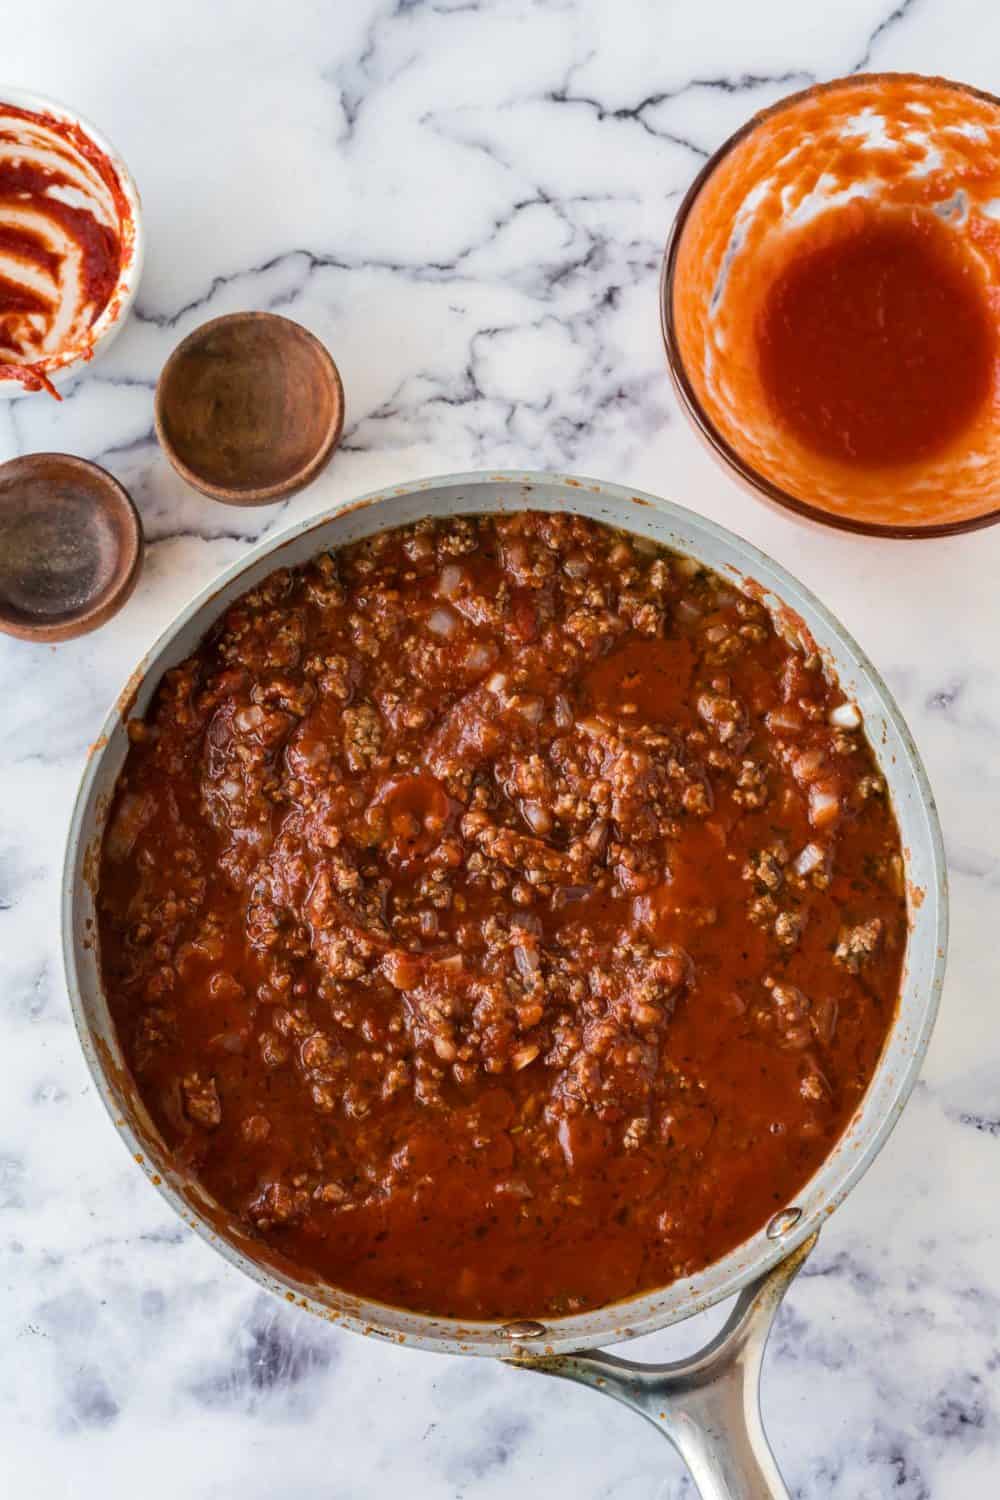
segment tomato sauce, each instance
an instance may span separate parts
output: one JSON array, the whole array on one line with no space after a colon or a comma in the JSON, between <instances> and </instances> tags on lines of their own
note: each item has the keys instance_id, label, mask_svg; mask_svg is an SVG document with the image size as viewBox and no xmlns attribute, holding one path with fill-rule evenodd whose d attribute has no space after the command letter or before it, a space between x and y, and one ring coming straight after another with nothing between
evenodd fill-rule
<instances>
[{"instance_id":1,"label":"tomato sauce","mask_svg":"<svg viewBox=\"0 0 1000 1500\"><path fill-rule=\"evenodd\" d=\"M579 517L522 513L420 523L275 574L232 606L191 657L166 674L132 742L104 834L98 901L101 968L113 1016L139 1092L175 1158L268 1255L357 1295L455 1318L551 1317L629 1297L705 1267L788 1206L837 1141L863 1098L895 1014L907 931L902 858L894 814L858 719L815 653L785 641L761 604L695 564Z\"/></svg>"},{"instance_id":2,"label":"tomato sauce","mask_svg":"<svg viewBox=\"0 0 1000 1500\"><path fill-rule=\"evenodd\" d=\"M960 435L989 398L996 355L995 317L975 262L933 213L877 214L857 206L826 215L795 241L784 266L768 288L756 329L761 377L774 412L806 445L843 463L871 466L907 464L936 453Z\"/></svg>"}]
</instances>

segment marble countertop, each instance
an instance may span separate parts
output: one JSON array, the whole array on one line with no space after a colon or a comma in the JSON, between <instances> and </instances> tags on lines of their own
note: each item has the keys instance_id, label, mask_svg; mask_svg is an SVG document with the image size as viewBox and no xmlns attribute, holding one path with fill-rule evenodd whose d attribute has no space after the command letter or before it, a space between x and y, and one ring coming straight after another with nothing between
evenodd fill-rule
<instances>
[{"instance_id":1,"label":"marble countertop","mask_svg":"<svg viewBox=\"0 0 1000 1500\"><path fill-rule=\"evenodd\" d=\"M671 396L656 312L660 249L680 195L708 153L753 110L806 83L864 67L938 72L995 88L1000 12L976 0L847 0L828 8L778 0L355 0L345 3L51 1L19 8L4 37L4 80L69 101L106 130L128 159L144 197L150 251L135 315L115 347L56 404L43 397L0 405L0 458L56 447L100 460L132 489L149 539L145 571L127 610L95 636L53 648L0 642L0 1492L24 1500L213 1498L371 1500L399 1490L418 1500L487 1500L526 1491L632 1500L679 1500L695 1493L665 1442L631 1414L584 1391L493 1364L377 1346L268 1299L182 1227L118 1145L77 1049L59 958L57 901L64 832L87 747L137 658L186 600L255 541L363 491L427 474L486 466L557 468L634 484L692 506L752 539L808 582L856 634L888 679L916 735L940 803L952 876L953 942L943 1010L923 1077L888 1148L831 1224L782 1311L767 1358L763 1401L773 1443L796 1496L880 1500L973 1500L995 1492L1000 1464L1000 1055L997 838L1000 671L996 654L1000 529L926 544L886 544L810 528L748 499L698 446ZM173 344L205 318L247 307L283 310L318 332L338 359L349 399L343 448L321 481L286 505L249 511L214 506L186 488L159 455L152 433L153 383ZM721 1321L718 1310L629 1351L663 1358L691 1348Z\"/></svg>"}]
</instances>

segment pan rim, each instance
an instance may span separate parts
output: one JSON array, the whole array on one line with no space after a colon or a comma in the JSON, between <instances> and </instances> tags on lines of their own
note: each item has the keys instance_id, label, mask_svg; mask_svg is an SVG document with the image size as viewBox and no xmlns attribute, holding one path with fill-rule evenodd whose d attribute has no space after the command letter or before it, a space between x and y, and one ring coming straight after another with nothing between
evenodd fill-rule
<instances>
[{"instance_id":1,"label":"pan rim","mask_svg":"<svg viewBox=\"0 0 1000 1500\"><path fill-rule=\"evenodd\" d=\"M82 777L72 812L62 880L62 942L66 981L77 1035L100 1098L131 1153L180 1217L234 1266L266 1288L328 1320L411 1347L504 1357L520 1352L555 1353L624 1341L679 1321L729 1297L772 1268L820 1226L858 1182L890 1135L919 1075L939 1007L947 950L948 900L945 855L933 793L908 727L884 680L851 635L813 593L780 564L730 530L686 508L643 491L575 475L519 470L485 470L434 476L377 490L308 518L253 547L200 592L172 620L146 652L129 681L144 684L163 675L160 660L186 628L197 622L199 639L227 602L210 609L262 561L279 568L282 550L354 514L364 519L381 502L417 502L437 491L519 490L519 504L469 504L448 510L451 515L532 508L532 492L557 490L574 506L634 506L636 523L649 514L739 560L737 565L706 561L706 565L765 585L766 594L828 635L846 656L896 738L903 761L889 777L909 782L920 814L921 856L929 872L919 922L932 924L933 960L918 985L915 1028L894 1076L883 1079L887 1058L903 1022L903 1000L911 980L905 973L897 1015L870 1085L846 1131L798 1196L817 1199L785 1233L768 1240L764 1228L693 1277L584 1314L548 1320L536 1341L514 1343L498 1321L466 1322L414 1313L300 1281L278 1265L252 1256L200 1212L197 1202L171 1181L150 1145L132 1126L86 1015L77 949L83 941L79 910L84 869L86 824L94 809L107 751L131 704L127 693L110 710ZM859 1142L854 1133L879 1082L889 1090L886 1102ZM830 1170L836 1181L819 1196L811 1187ZM605 524L629 526L617 517Z\"/></svg>"}]
</instances>

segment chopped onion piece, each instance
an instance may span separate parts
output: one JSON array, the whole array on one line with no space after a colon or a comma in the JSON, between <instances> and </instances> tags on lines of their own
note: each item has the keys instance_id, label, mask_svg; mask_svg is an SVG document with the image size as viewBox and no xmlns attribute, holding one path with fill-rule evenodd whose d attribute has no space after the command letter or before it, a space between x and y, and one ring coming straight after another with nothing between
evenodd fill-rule
<instances>
[{"instance_id":1,"label":"chopped onion piece","mask_svg":"<svg viewBox=\"0 0 1000 1500\"><path fill-rule=\"evenodd\" d=\"M765 720L768 730L775 735L787 734L796 734L802 731L804 727L804 720L800 711L794 707L780 705L766 713Z\"/></svg>"},{"instance_id":2,"label":"chopped onion piece","mask_svg":"<svg viewBox=\"0 0 1000 1500\"><path fill-rule=\"evenodd\" d=\"M477 671L485 671L494 662L497 652L492 643L472 642L466 651L465 656L465 665L468 670Z\"/></svg>"},{"instance_id":3,"label":"chopped onion piece","mask_svg":"<svg viewBox=\"0 0 1000 1500\"><path fill-rule=\"evenodd\" d=\"M255 704L239 709L233 716L233 724L239 733L248 733L261 727L265 718L264 710Z\"/></svg>"},{"instance_id":4,"label":"chopped onion piece","mask_svg":"<svg viewBox=\"0 0 1000 1500\"><path fill-rule=\"evenodd\" d=\"M456 1046L448 1035L441 1033L432 1036L432 1043L435 1053L442 1062L454 1062L458 1054Z\"/></svg>"},{"instance_id":5,"label":"chopped onion piece","mask_svg":"<svg viewBox=\"0 0 1000 1500\"><path fill-rule=\"evenodd\" d=\"M497 672L493 674L486 682L487 689L493 694L498 697L503 695L507 685L507 678L505 674Z\"/></svg>"},{"instance_id":6,"label":"chopped onion piece","mask_svg":"<svg viewBox=\"0 0 1000 1500\"><path fill-rule=\"evenodd\" d=\"M513 957L518 970L522 978L528 979L538 972L540 965L539 956L536 949L518 945L512 948Z\"/></svg>"},{"instance_id":7,"label":"chopped onion piece","mask_svg":"<svg viewBox=\"0 0 1000 1500\"><path fill-rule=\"evenodd\" d=\"M818 1040L823 1046L829 1046L833 1040L836 1029L838 1014L838 1001L836 997L827 995L818 998L812 1005L812 1024Z\"/></svg>"},{"instance_id":8,"label":"chopped onion piece","mask_svg":"<svg viewBox=\"0 0 1000 1500\"><path fill-rule=\"evenodd\" d=\"M509 706L521 715L527 722L536 724L541 721L544 711L544 701L539 697L522 695L518 695L510 702Z\"/></svg>"},{"instance_id":9,"label":"chopped onion piece","mask_svg":"<svg viewBox=\"0 0 1000 1500\"><path fill-rule=\"evenodd\" d=\"M466 578L464 570L456 564L450 563L443 567L439 578L438 589L440 594L449 599L455 598L461 590Z\"/></svg>"},{"instance_id":10,"label":"chopped onion piece","mask_svg":"<svg viewBox=\"0 0 1000 1500\"><path fill-rule=\"evenodd\" d=\"M594 887L589 886L560 886L553 893L551 900L552 910L559 910L570 904L588 899L594 892Z\"/></svg>"},{"instance_id":11,"label":"chopped onion piece","mask_svg":"<svg viewBox=\"0 0 1000 1500\"><path fill-rule=\"evenodd\" d=\"M534 1196L532 1190L524 1179L512 1177L508 1179L501 1179L495 1185L494 1191L523 1199L529 1199Z\"/></svg>"},{"instance_id":12,"label":"chopped onion piece","mask_svg":"<svg viewBox=\"0 0 1000 1500\"><path fill-rule=\"evenodd\" d=\"M814 843L808 843L794 861L794 871L802 877L809 874L816 869L822 866L826 858L825 851L818 845Z\"/></svg>"},{"instance_id":13,"label":"chopped onion piece","mask_svg":"<svg viewBox=\"0 0 1000 1500\"><path fill-rule=\"evenodd\" d=\"M415 988L421 981L422 969L420 962L411 955L398 951L391 951L385 955L383 962L384 971L389 982L394 988L404 991Z\"/></svg>"},{"instance_id":14,"label":"chopped onion piece","mask_svg":"<svg viewBox=\"0 0 1000 1500\"><path fill-rule=\"evenodd\" d=\"M578 727L587 734L593 737L599 737L608 734L608 725L600 719L594 718L583 718L578 721Z\"/></svg>"},{"instance_id":15,"label":"chopped onion piece","mask_svg":"<svg viewBox=\"0 0 1000 1500\"><path fill-rule=\"evenodd\" d=\"M556 727L562 729L571 728L573 721L573 715L571 706L568 699L562 694L557 694L553 701L553 717Z\"/></svg>"},{"instance_id":16,"label":"chopped onion piece","mask_svg":"<svg viewBox=\"0 0 1000 1500\"><path fill-rule=\"evenodd\" d=\"M427 621L428 629L434 634L445 639L453 639L459 628L459 619L450 609L443 607L435 607L431 612Z\"/></svg>"},{"instance_id":17,"label":"chopped onion piece","mask_svg":"<svg viewBox=\"0 0 1000 1500\"><path fill-rule=\"evenodd\" d=\"M534 801L525 801L522 805L524 815L527 822L535 833L543 836L551 831L551 818L546 808Z\"/></svg>"},{"instance_id":18,"label":"chopped onion piece","mask_svg":"<svg viewBox=\"0 0 1000 1500\"><path fill-rule=\"evenodd\" d=\"M597 818L592 823L584 836L584 842L589 850L597 856L603 855L609 828L609 820L602 818Z\"/></svg>"},{"instance_id":19,"label":"chopped onion piece","mask_svg":"<svg viewBox=\"0 0 1000 1500\"><path fill-rule=\"evenodd\" d=\"M825 762L825 752L819 749L811 749L797 756L792 767L796 780L802 783L808 784L816 781Z\"/></svg>"},{"instance_id":20,"label":"chopped onion piece","mask_svg":"<svg viewBox=\"0 0 1000 1500\"><path fill-rule=\"evenodd\" d=\"M855 730L860 727L862 721L860 711L854 703L846 702L835 707L829 714L829 723L834 727L845 730Z\"/></svg>"},{"instance_id":21,"label":"chopped onion piece","mask_svg":"<svg viewBox=\"0 0 1000 1500\"><path fill-rule=\"evenodd\" d=\"M839 817L841 809L840 799L837 792L820 783L811 785L809 791L809 818L813 827L818 828L827 827Z\"/></svg>"}]
</instances>

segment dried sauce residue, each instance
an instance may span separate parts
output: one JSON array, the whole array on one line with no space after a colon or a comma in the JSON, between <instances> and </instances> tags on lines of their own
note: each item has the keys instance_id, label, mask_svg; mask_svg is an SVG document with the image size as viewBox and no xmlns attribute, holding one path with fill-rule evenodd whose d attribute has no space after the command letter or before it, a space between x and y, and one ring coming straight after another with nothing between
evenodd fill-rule
<instances>
[{"instance_id":1,"label":"dried sauce residue","mask_svg":"<svg viewBox=\"0 0 1000 1500\"><path fill-rule=\"evenodd\" d=\"M46 390L56 396L50 375L80 354L89 355L100 324L115 315L115 294L122 272L133 256L135 228L131 208L112 161L79 126L48 115L0 104L0 379L21 381L28 390Z\"/></svg>"}]
</instances>

